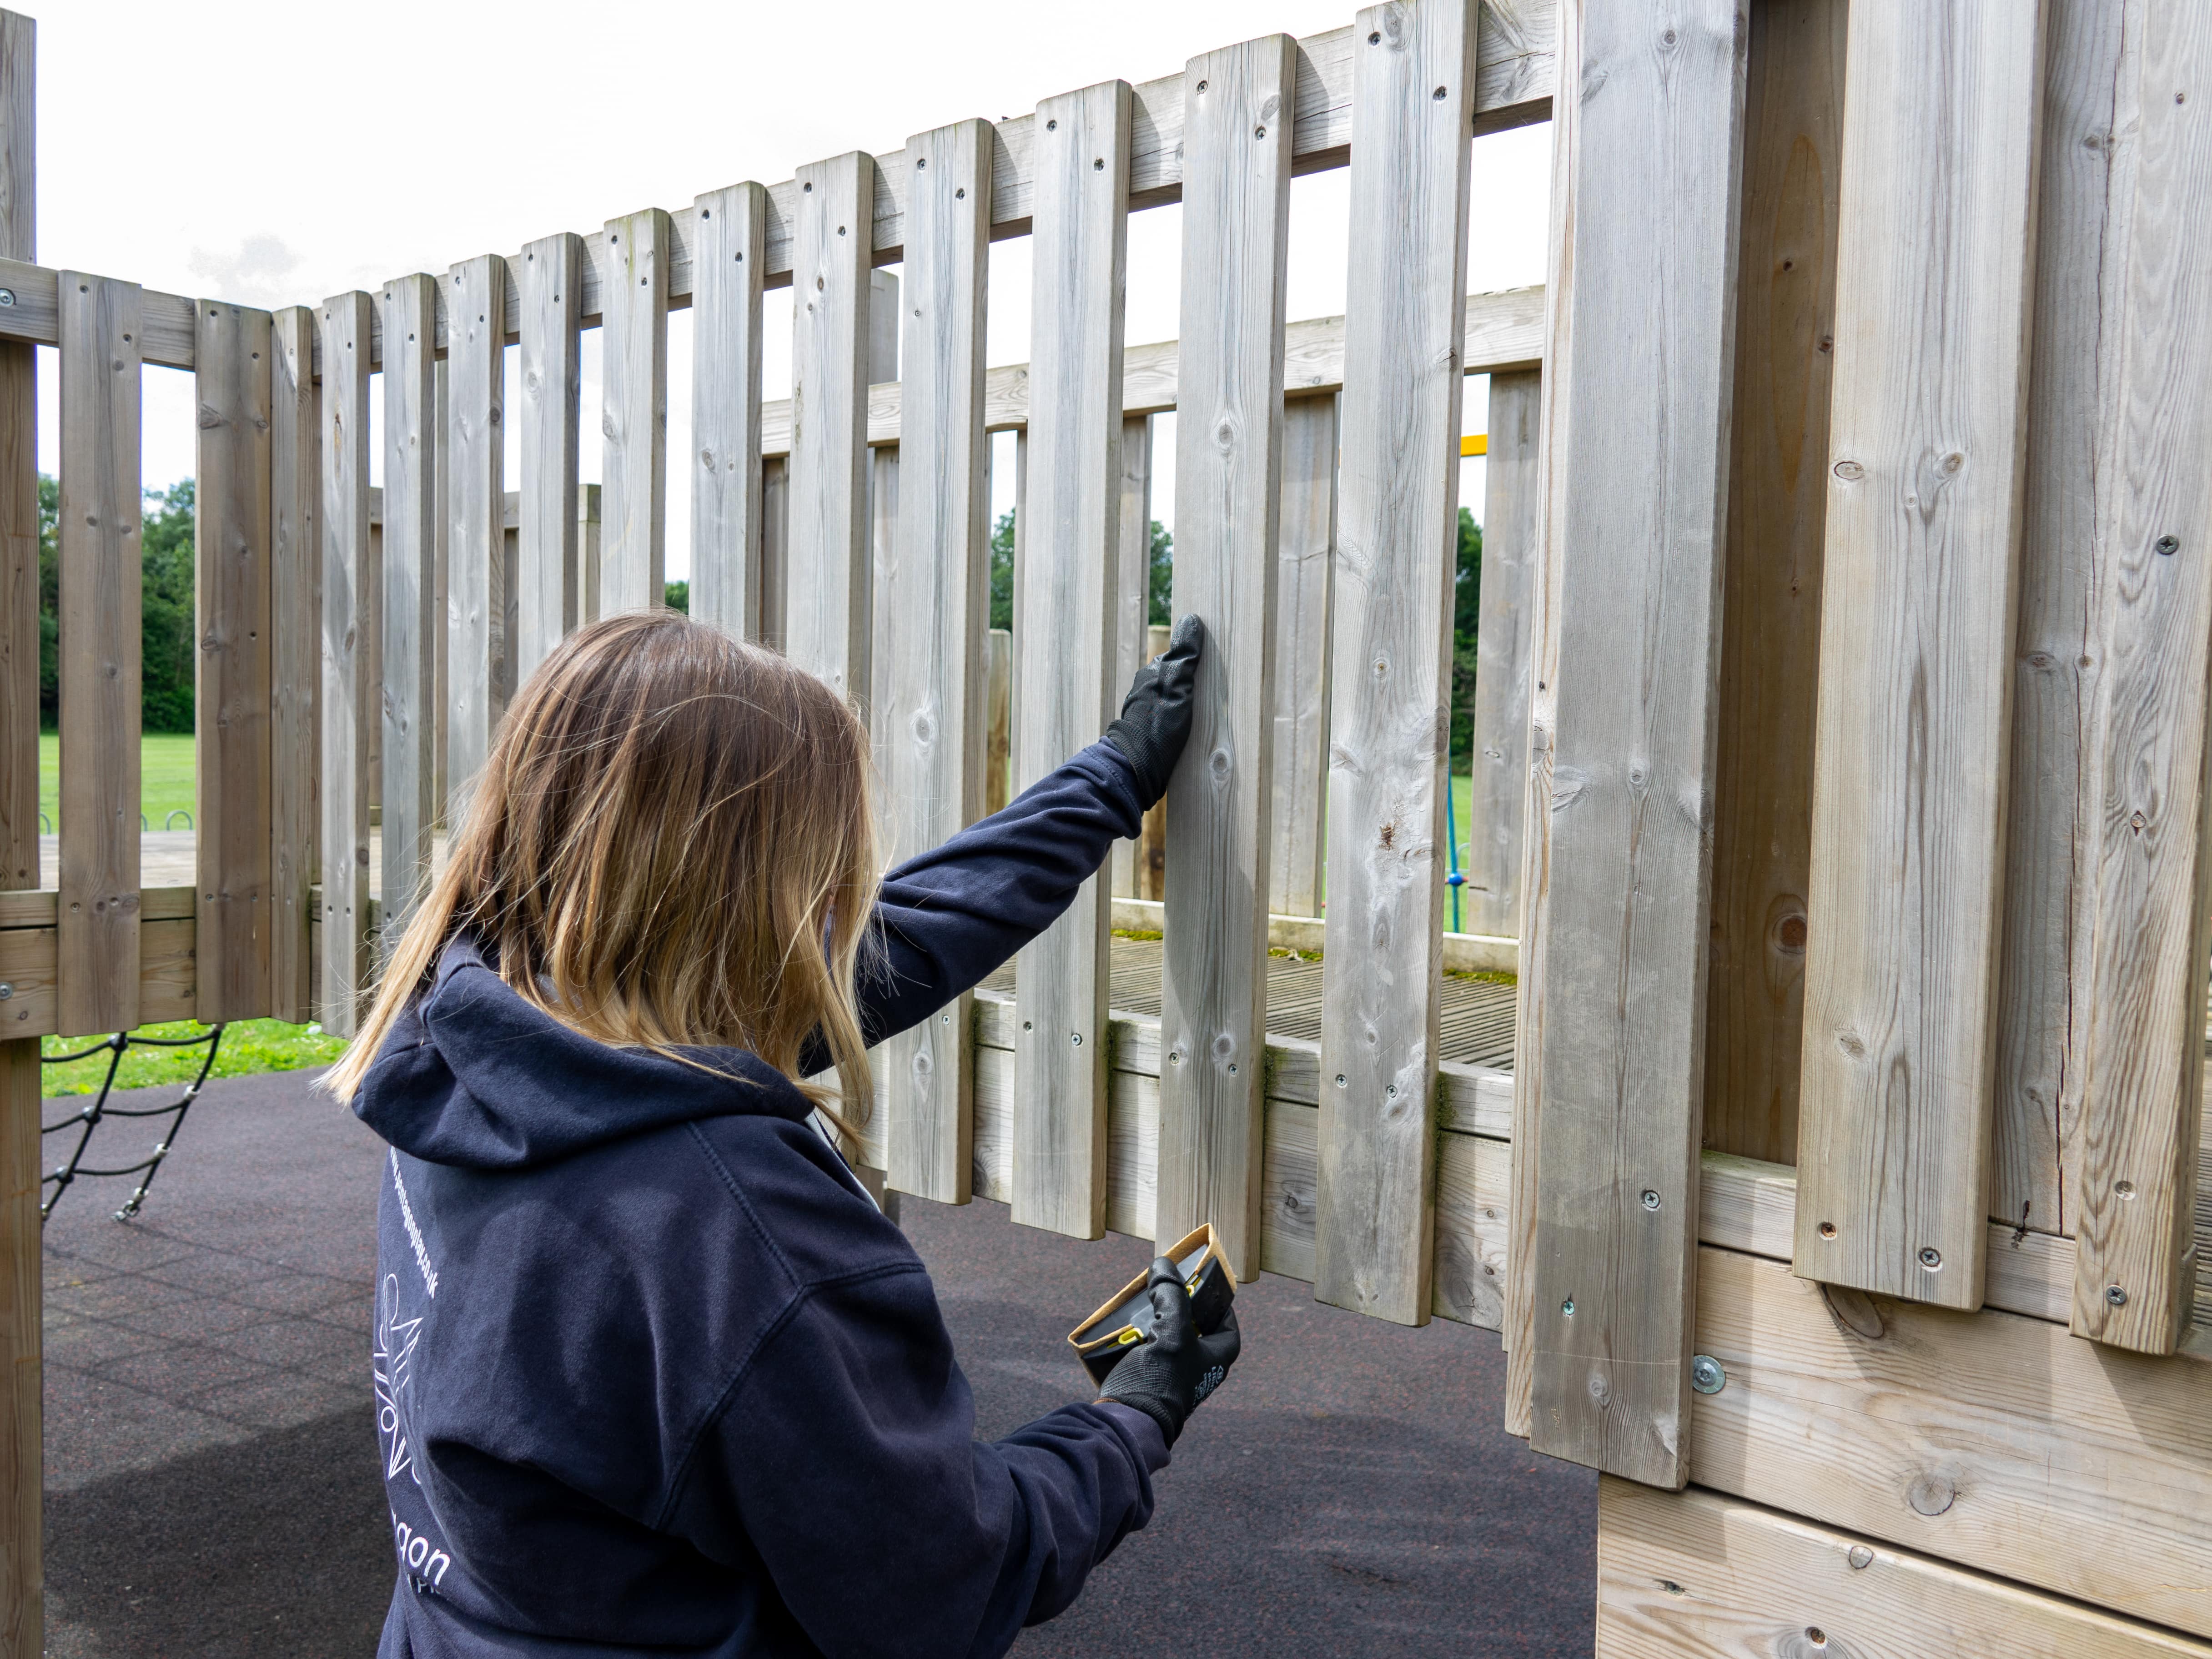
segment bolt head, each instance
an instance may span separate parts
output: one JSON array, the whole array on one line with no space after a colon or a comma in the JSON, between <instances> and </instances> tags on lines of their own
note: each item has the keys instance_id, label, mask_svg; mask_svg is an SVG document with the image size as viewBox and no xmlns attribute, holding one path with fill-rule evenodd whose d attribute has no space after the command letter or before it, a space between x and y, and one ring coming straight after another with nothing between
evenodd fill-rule
<instances>
[{"instance_id":1,"label":"bolt head","mask_svg":"<svg viewBox=\"0 0 2212 1659\"><path fill-rule=\"evenodd\" d=\"M1573 1317L1575 1313L1575 1304L1571 1298L1568 1298L1562 1303L1561 1310L1563 1316L1569 1318Z\"/></svg>"},{"instance_id":2,"label":"bolt head","mask_svg":"<svg viewBox=\"0 0 2212 1659\"><path fill-rule=\"evenodd\" d=\"M1648 1188L1642 1191L1641 1197L1642 1206L1650 1212L1657 1212L1662 1206L1662 1200L1660 1195L1656 1190Z\"/></svg>"},{"instance_id":3,"label":"bolt head","mask_svg":"<svg viewBox=\"0 0 2212 1659\"><path fill-rule=\"evenodd\" d=\"M1925 1270L1932 1272L1939 1270L1942 1265L1940 1251L1931 1246L1921 1248L1917 1254L1918 1264Z\"/></svg>"},{"instance_id":4,"label":"bolt head","mask_svg":"<svg viewBox=\"0 0 2212 1659\"><path fill-rule=\"evenodd\" d=\"M1691 1381L1693 1389L1699 1394L1709 1395L1717 1394L1725 1387L1726 1373L1720 1363L1711 1356L1700 1354L1693 1358L1691 1369Z\"/></svg>"},{"instance_id":5,"label":"bolt head","mask_svg":"<svg viewBox=\"0 0 2212 1659\"><path fill-rule=\"evenodd\" d=\"M2109 1304L2116 1308L2123 1306L2128 1302L2128 1293L2124 1288L2118 1285L2109 1285L2105 1293L2106 1299Z\"/></svg>"}]
</instances>

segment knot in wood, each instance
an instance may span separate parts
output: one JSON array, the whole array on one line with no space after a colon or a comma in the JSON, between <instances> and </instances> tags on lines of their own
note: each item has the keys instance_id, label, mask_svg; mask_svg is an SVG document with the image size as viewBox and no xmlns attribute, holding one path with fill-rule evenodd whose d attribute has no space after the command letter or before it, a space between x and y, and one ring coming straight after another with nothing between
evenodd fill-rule
<instances>
[{"instance_id":1,"label":"knot in wood","mask_svg":"<svg viewBox=\"0 0 2212 1659\"><path fill-rule=\"evenodd\" d=\"M1591 1401L1601 1409L1607 1407L1610 1402L1611 1390L1609 1379L1601 1370L1593 1369L1587 1374L1586 1389Z\"/></svg>"},{"instance_id":2,"label":"knot in wood","mask_svg":"<svg viewBox=\"0 0 2212 1659\"><path fill-rule=\"evenodd\" d=\"M937 736L937 724L932 712L926 708L915 711L911 722L911 729L916 742L925 745L933 744Z\"/></svg>"},{"instance_id":3,"label":"knot in wood","mask_svg":"<svg viewBox=\"0 0 2212 1659\"><path fill-rule=\"evenodd\" d=\"M1837 1043L1839 1049L1846 1055L1854 1060L1864 1059L1867 1051L1865 1042L1856 1033L1844 1030L1838 1034Z\"/></svg>"},{"instance_id":4,"label":"knot in wood","mask_svg":"<svg viewBox=\"0 0 2212 1659\"><path fill-rule=\"evenodd\" d=\"M1906 1496L1909 1505L1918 1514L1931 1517L1945 1513L1954 1503L1956 1488L1949 1478L1937 1472L1927 1471L1917 1475L1910 1485Z\"/></svg>"},{"instance_id":5,"label":"knot in wood","mask_svg":"<svg viewBox=\"0 0 2212 1659\"><path fill-rule=\"evenodd\" d=\"M912 1069L917 1079L927 1079L933 1071L933 1059L927 1049L918 1049L914 1055Z\"/></svg>"}]
</instances>

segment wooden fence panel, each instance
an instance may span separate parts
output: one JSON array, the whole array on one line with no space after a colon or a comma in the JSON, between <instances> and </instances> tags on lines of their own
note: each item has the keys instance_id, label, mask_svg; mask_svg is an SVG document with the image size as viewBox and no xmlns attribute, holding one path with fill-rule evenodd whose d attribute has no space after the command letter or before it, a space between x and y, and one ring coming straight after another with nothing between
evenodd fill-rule
<instances>
[{"instance_id":1,"label":"wooden fence panel","mask_svg":"<svg viewBox=\"0 0 2212 1659\"><path fill-rule=\"evenodd\" d=\"M878 597L894 556L899 520L900 444L871 445L864 462L869 560L868 612L870 694L866 710L873 735L883 734L878 675L889 647L888 635L891 623ZM900 277L894 272L879 270L870 272L868 364L866 373L871 386L896 384L899 379Z\"/></svg>"},{"instance_id":2,"label":"wooden fence panel","mask_svg":"<svg viewBox=\"0 0 2212 1659\"><path fill-rule=\"evenodd\" d=\"M142 306L137 285L64 270L59 274L60 467L58 562L60 574L60 1020L71 1036L126 1029L138 1024L140 842Z\"/></svg>"},{"instance_id":3,"label":"wooden fence panel","mask_svg":"<svg viewBox=\"0 0 2212 1659\"><path fill-rule=\"evenodd\" d=\"M374 301L356 290L326 301L319 313L323 366L321 406L319 807L321 861L321 1022L331 1036L352 1036L369 976L370 764L379 741L381 667L375 629L382 602L380 561L373 551L370 517L370 340Z\"/></svg>"},{"instance_id":4,"label":"wooden fence panel","mask_svg":"<svg viewBox=\"0 0 2212 1659\"><path fill-rule=\"evenodd\" d=\"M760 430L767 194L760 185L748 181L696 198L692 253L694 330L690 615L748 640L760 637L762 502Z\"/></svg>"},{"instance_id":5,"label":"wooden fence panel","mask_svg":"<svg viewBox=\"0 0 2212 1659\"><path fill-rule=\"evenodd\" d=\"M2041 76L2039 9L2002 3L1924 7L1899 0L1861 0L1850 9L1834 376L1822 605L1800 1127L1796 1267L1808 1277L1970 1310L1982 1302L2005 799L2022 492L2024 391L2036 126Z\"/></svg>"},{"instance_id":6,"label":"wooden fence panel","mask_svg":"<svg viewBox=\"0 0 2212 1659\"><path fill-rule=\"evenodd\" d=\"M1278 33L1194 58L1187 66L1186 127L1174 612L1200 615L1210 635L1198 669L1189 748L1167 792L1179 845L1169 864L1163 975L1162 1072L1155 1231L1163 1249L1207 1221L1239 1277L1257 1273L1261 1252L1267 937L1275 702L1277 565L1284 453L1283 382L1295 40Z\"/></svg>"},{"instance_id":7,"label":"wooden fence panel","mask_svg":"<svg viewBox=\"0 0 2212 1659\"><path fill-rule=\"evenodd\" d=\"M530 244L509 271L520 301L520 462L514 580L518 606L514 668L518 685L530 676L559 640L581 620L579 586L579 516L580 345L582 239L564 232Z\"/></svg>"},{"instance_id":8,"label":"wooden fence panel","mask_svg":"<svg viewBox=\"0 0 2212 1659\"><path fill-rule=\"evenodd\" d=\"M313 380L315 313L307 307L293 307L276 311L272 320L270 529L270 873L272 890L270 1013L291 1024L313 1020L309 937L313 884L319 878L317 835L319 753L316 693L319 678L321 471L319 391Z\"/></svg>"},{"instance_id":9,"label":"wooden fence panel","mask_svg":"<svg viewBox=\"0 0 2212 1659\"><path fill-rule=\"evenodd\" d=\"M1471 715L1470 785L1457 822L1468 845L1463 860L1460 932L1492 936L1520 937L1523 814L1527 791L1531 655L1529 585L1534 572L1540 485L1539 452L1542 392L1540 374L1525 372L1492 375L1489 385L1486 480L1480 576L1477 680Z\"/></svg>"},{"instance_id":10,"label":"wooden fence panel","mask_svg":"<svg viewBox=\"0 0 2212 1659\"><path fill-rule=\"evenodd\" d=\"M1449 705L1450 623L1454 581L1476 15L1454 0L1364 9L1356 27L1351 229L1340 443L1340 557L1334 599L1327 919L1316 1294L1319 1300L1407 1324L1426 1323L1431 1305L1435 1081L1441 948L1444 760L1435 720Z\"/></svg>"},{"instance_id":11,"label":"wooden fence panel","mask_svg":"<svg viewBox=\"0 0 2212 1659\"><path fill-rule=\"evenodd\" d=\"M985 756L984 809L987 815L1004 809L1010 799L1012 730L1012 641L1011 630L993 629L988 631L988 651Z\"/></svg>"},{"instance_id":12,"label":"wooden fence panel","mask_svg":"<svg viewBox=\"0 0 2212 1659\"><path fill-rule=\"evenodd\" d=\"M440 533L434 457L442 433L437 419L433 334L437 288L432 276L417 273L387 283L382 297L384 475L381 527L381 668L382 740L380 752L381 934L386 953L403 930L430 872L433 828L438 816L434 769L436 641L445 623L437 608L435 556Z\"/></svg>"},{"instance_id":13,"label":"wooden fence panel","mask_svg":"<svg viewBox=\"0 0 2212 1659\"><path fill-rule=\"evenodd\" d=\"M653 608L664 605L666 500L667 326L672 226L665 210L649 209L606 223L600 249L609 276L603 298L603 539L601 558L601 614Z\"/></svg>"},{"instance_id":14,"label":"wooden fence panel","mask_svg":"<svg viewBox=\"0 0 2212 1659\"><path fill-rule=\"evenodd\" d=\"M1328 774L1331 609L1337 524L1337 398L1327 396L1291 399L1285 410L1274 640L1273 746L1272 757L1268 909L1276 914L1320 916L1327 851L1323 824Z\"/></svg>"},{"instance_id":15,"label":"wooden fence panel","mask_svg":"<svg viewBox=\"0 0 2212 1659\"><path fill-rule=\"evenodd\" d=\"M1152 465L1150 416L1139 415L1124 416L1121 454L1120 545L1115 621L1115 684L1126 689L1150 656L1146 650L1151 580ZM1117 840L1111 854L1112 889L1115 897L1155 896L1139 892L1135 842Z\"/></svg>"},{"instance_id":16,"label":"wooden fence panel","mask_svg":"<svg viewBox=\"0 0 2212 1659\"><path fill-rule=\"evenodd\" d=\"M1131 97L1127 82L1111 82L1043 101L1036 111L1030 408L1016 562L1014 735L1018 787L1035 782L1099 736L1111 714L1119 585L1122 353ZM1016 1221L1087 1238L1103 1234L1107 1196L1107 1004L1111 880L1092 878L1058 922L1018 956L1012 1214Z\"/></svg>"},{"instance_id":17,"label":"wooden fence panel","mask_svg":"<svg viewBox=\"0 0 2212 1659\"><path fill-rule=\"evenodd\" d=\"M266 1016L272 1004L273 935L277 921L272 874L271 538L273 333L270 313L213 301L196 303L195 395L198 413L195 511L197 623L195 821L198 878L196 1007L204 1023Z\"/></svg>"},{"instance_id":18,"label":"wooden fence panel","mask_svg":"<svg viewBox=\"0 0 2212 1659\"><path fill-rule=\"evenodd\" d=\"M507 621L516 598L505 535L504 337L500 327L508 278L506 261L497 256L480 256L453 267L444 287L448 319L447 504L447 600L441 620L447 628L448 689L441 702L447 721L447 784L441 812L450 830L458 828L473 781L483 766L515 682Z\"/></svg>"},{"instance_id":19,"label":"wooden fence panel","mask_svg":"<svg viewBox=\"0 0 2212 1659\"><path fill-rule=\"evenodd\" d=\"M761 575L760 642L781 651L785 643L790 538L789 463L787 458L765 459L763 468L763 519Z\"/></svg>"}]
</instances>

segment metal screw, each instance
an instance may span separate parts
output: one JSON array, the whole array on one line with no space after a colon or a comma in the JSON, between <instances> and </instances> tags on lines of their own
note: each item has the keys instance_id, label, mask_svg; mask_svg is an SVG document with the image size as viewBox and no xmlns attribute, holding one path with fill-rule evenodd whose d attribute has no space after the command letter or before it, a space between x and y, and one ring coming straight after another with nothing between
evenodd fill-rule
<instances>
[{"instance_id":1,"label":"metal screw","mask_svg":"<svg viewBox=\"0 0 2212 1659\"><path fill-rule=\"evenodd\" d=\"M1342 1088L1347 1086L1346 1074L1337 1074L1334 1079L1335 1087Z\"/></svg>"},{"instance_id":2,"label":"metal screw","mask_svg":"<svg viewBox=\"0 0 2212 1659\"><path fill-rule=\"evenodd\" d=\"M0 1002L12 999L14 993L12 983L0 982Z\"/></svg>"},{"instance_id":3,"label":"metal screw","mask_svg":"<svg viewBox=\"0 0 2212 1659\"><path fill-rule=\"evenodd\" d=\"M1917 1254L1917 1260L1923 1269L1933 1272L1940 1269L1942 1263L1941 1253L1933 1247L1922 1247Z\"/></svg>"},{"instance_id":4,"label":"metal screw","mask_svg":"<svg viewBox=\"0 0 2212 1659\"><path fill-rule=\"evenodd\" d=\"M1169 1059L1170 1063L1179 1065L1181 1059L1180 1051L1170 1051Z\"/></svg>"},{"instance_id":5,"label":"metal screw","mask_svg":"<svg viewBox=\"0 0 2212 1659\"><path fill-rule=\"evenodd\" d=\"M1082 1035L1078 1031L1077 1033L1071 1033L1071 1042L1073 1046L1081 1046L1083 1040Z\"/></svg>"},{"instance_id":6,"label":"metal screw","mask_svg":"<svg viewBox=\"0 0 2212 1659\"><path fill-rule=\"evenodd\" d=\"M2161 555L2171 556L2178 552L2180 544L2178 538L2171 534L2160 537L2154 544L2157 552Z\"/></svg>"},{"instance_id":7,"label":"metal screw","mask_svg":"<svg viewBox=\"0 0 2212 1659\"><path fill-rule=\"evenodd\" d=\"M2131 1181L2121 1180L2115 1185L2116 1194L2124 1200L2131 1200L2136 1194Z\"/></svg>"},{"instance_id":8,"label":"metal screw","mask_svg":"<svg viewBox=\"0 0 2212 1659\"><path fill-rule=\"evenodd\" d=\"M940 1023L944 1024L950 1024L951 1021L951 1016L948 1013L940 1015Z\"/></svg>"},{"instance_id":9,"label":"metal screw","mask_svg":"<svg viewBox=\"0 0 2212 1659\"><path fill-rule=\"evenodd\" d=\"M1563 1316L1571 1318L1575 1315L1575 1304L1571 1297L1563 1302L1561 1310Z\"/></svg>"},{"instance_id":10,"label":"metal screw","mask_svg":"<svg viewBox=\"0 0 2212 1659\"><path fill-rule=\"evenodd\" d=\"M1656 1190L1647 1188L1641 1193L1641 1201L1646 1211L1657 1212L1662 1207L1662 1199Z\"/></svg>"},{"instance_id":11,"label":"metal screw","mask_svg":"<svg viewBox=\"0 0 2212 1659\"><path fill-rule=\"evenodd\" d=\"M13 289L0 288L0 307L11 307L17 302Z\"/></svg>"},{"instance_id":12,"label":"metal screw","mask_svg":"<svg viewBox=\"0 0 2212 1659\"><path fill-rule=\"evenodd\" d=\"M1033 1022L1027 1020L1024 1020L1022 1029L1025 1031L1029 1031L1033 1030Z\"/></svg>"},{"instance_id":13,"label":"metal screw","mask_svg":"<svg viewBox=\"0 0 2212 1659\"><path fill-rule=\"evenodd\" d=\"M1395 1099L1398 1092L1396 1085L1393 1084L1386 1086L1386 1098Z\"/></svg>"},{"instance_id":14,"label":"metal screw","mask_svg":"<svg viewBox=\"0 0 2212 1659\"><path fill-rule=\"evenodd\" d=\"M2106 1298L2109 1304L2116 1308L2123 1306L2128 1302L2128 1293L2123 1287L2118 1285L2109 1285L2106 1291Z\"/></svg>"},{"instance_id":15,"label":"metal screw","mask_svg":"<svg viewBox=\"0 0 2212 1659\"><path fill-rule=\"evenodd\" d=\"M1238 1066L1237 1063L1232 1061L1229 1065L1227 1069L1230 1075L1233 1076L1238 1074Z\"/></svg>"},{"instance_id":16,"label":"metal screw","mask_svg":"<svg viewBox=\"0 0 2212 1659\"><path fill-rule=\"evenodd\" d=\"M1693 1389L1699 1394L1709 1395L1718 1394L1725 1386L1727 1378L1724 1369L1718 1361L1708 1355L1700 1354L1693 1357L1691 1370L1691 1381Z\"/></svg>"}]
</instances>

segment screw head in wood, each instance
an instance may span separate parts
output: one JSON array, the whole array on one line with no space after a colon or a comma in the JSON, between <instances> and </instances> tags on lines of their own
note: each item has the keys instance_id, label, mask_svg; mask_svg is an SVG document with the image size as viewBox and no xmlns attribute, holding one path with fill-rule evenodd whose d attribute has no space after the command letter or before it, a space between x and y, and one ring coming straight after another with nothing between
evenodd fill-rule
<instances>
[{"instance_id":1,"label":"screw head in wood","mask_svg":"<svg viewBox=\"0 0 2212 1659\"><path fill-rule=\"evenodd\" d=\"M1033 1030L1033 1022L1029 1020L1024 1020L1022 1029L1025 1031L1029 1031Z\"/></svg>"},{"instance_id":2,"label":"screw head in wood","mask_svg":"<svg viewBox=\"0 0 2212 1659\"><path fill-rule=\"evenodd\" d=\"M1726 1373L1720 1363L1711 1356L1700 1354L1693 1357L1691 1370L1691 1382L1694 1390L1702 1395L1711 1395L1717 1394L1726 1386Z\"/></svg>"},{"instance_id":3,"label":"screw head in wood","mask_svg":"<svg viewBox=\"0 0 2212 1659\"><path fill-rule=\"evenodd\" d=\"M1932 1272L1939 1270L1942 1265L1942 1258L1939 1251L1933 1247L1922 1247L1917 1253L1917 1259L1923 1269Z\"/></svg>"},{"instance_id":4,"label":"screw head in wood","mask_svg":"<svg viewBox=\"0 0 2212 1659\"><path fill-rule=\"evenodd\" d=\"M2171 534L2160 537L2154 544L2157 552L2165 556L2171 556L2178 552L2180 544L2178 538Z\"/></svg>"},{"instance_id":5,"label":"screw head in wood","mask_svg":"<svg viewBox=\"0 0 2212 1659\"><path fill-rule=\"evenodd\" d=\"M1837 1236L1837 1228L1832 1222L1824 1221L1818 1224L1819 1236L1824 1240L1833 1240Z\"/></svg>"},{"instance_id":6,"label":"screw head in wood","mask_svg":"<svg viewBox=\"0 0 2212 1659\"><path fill-rule=\"evenodd\" d=\"M12 984L6 982L0 982L0 1001L11 1000L14 994Z\"/></svg>"},{"instance_id":7,"label":"screw head in wood","mask_svg":"<svg viewBox=\"0 0 2212 1659\"><path fill-rule=\"evenodd\" d=\"M1662 1206L1662 1200L1659 1194L1654 1189L1645 1188L1641 1194L1641 1201L1644 1208L1650 1212L1657 1212Z\"/></svg>"},{"instance_id":8,"label":"screw head in wood","mask_svg":"<svg viewBox=\"0 0 2212 1659\"><path fill-rule=\"evenodd\" d=\"M1346 1078L1345 1074L1337 1074L1334 1079L1335 1086L1341 1088L1347 1087Z\"/></svg>"},{"instance_id":9,"label":"screw head in wood","mask_svg":"<svg viewBox=\"0 0 2212 1659\"><path fill-rule=\"evenodd\" d=\"M2128 1302L2128 1293L2124 1287L2118 1285L2109 1285L2105 1293L2106 1299L2109 1304L2116 1308L2123 1306Z\"/></svg>"},{"instance_id":10,"label":"screw head in wood","mask_svg":"<svg viewBox=\"0 0 2212 1659\"><path fill-rule=\"evenodd\" d=\"M1570 1318L1573 1317L1575 1313L1575 1304L1571 1297L1562 1302L1561 1311L1564 1316Z\"/></svg>"},{"instance_id":11,"label":"screw head in wood","mask_svg":"<svg viewBox=\"0 0 2212 1659\"><path fill-rule=\"evenodd\" d=\"M15 296L12 289L0 288L0 307L13 307L16 302Z\"/></svg>"},{"instance_id":12,"label":"screw head in wood","mask_svg":"<svg viewBox=\"0 0 2212 1659\"><path fill-rule=\"evenodd\" d=\"M1073 1046L1081 1046L1083 1039L1080 1032L1071 1033L1071 1042Z\"/></svg>"},{"instance_id":13,"label":"screw head in wood","mask_svg":"<svg viewBox=\"0 0 2212 1659\"><path fill-rule=\"evenodd\" d=\"M2116 1183L2115 1191L2117 1195L2124 1200L2131 1200L2136 1194L2136 1190L2131 1182L2125 1180L2122 1180Z\"/></svg>"}]
</instances>

